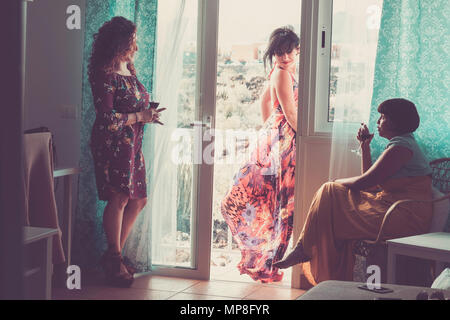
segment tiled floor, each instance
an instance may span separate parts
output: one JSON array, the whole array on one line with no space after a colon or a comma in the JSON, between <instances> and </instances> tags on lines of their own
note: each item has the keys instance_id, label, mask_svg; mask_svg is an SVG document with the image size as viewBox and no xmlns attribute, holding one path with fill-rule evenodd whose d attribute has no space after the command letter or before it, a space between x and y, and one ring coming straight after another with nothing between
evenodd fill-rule
<instances>
[{"instance_id":1,"label":"tiled floor","mask_svg":"<svg viewBox=\"0 0 450 320\"><path fill-rule=\"evenodd\" d=\"M88 300L184 300L282 300L291 300L295 299L304 293L304 290L294 289L283 286L270 285L255 283L214 280L207 281L167 277L142 274L143 275L135 275L136 278L131 288L114 288L99 284L87 285L83 286L81 290L69 290L65 288L54 288L52 295L54 300L71 300L75 299Z\"/></svg>"}]
</instances>

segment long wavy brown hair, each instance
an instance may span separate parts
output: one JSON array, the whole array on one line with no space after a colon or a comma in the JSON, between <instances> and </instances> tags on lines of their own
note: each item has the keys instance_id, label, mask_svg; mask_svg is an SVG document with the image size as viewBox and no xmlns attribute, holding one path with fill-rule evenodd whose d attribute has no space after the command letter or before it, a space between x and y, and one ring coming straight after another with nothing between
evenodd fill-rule
<instances>
[{"instance_id":1,"label":"long wavy brown hair","mask_svg":"<svg viewBox=\"0 0 450 320\"><path fill-rule=\"evenodd\" d=\"M120 68L120 62L126 59L135 51L137 51L137 47L135 39L136 31L136 25L129 20L121 16L117 16L106 22L101 26L97 33L94 34L94 38L91 55L89 60L88 69L88 75L90 83L92 83L99 73L106 73L106 74L114 72ZM129 60L127 67L132 75L136 75L134 64Z\"/></svg>"}]
</instances>

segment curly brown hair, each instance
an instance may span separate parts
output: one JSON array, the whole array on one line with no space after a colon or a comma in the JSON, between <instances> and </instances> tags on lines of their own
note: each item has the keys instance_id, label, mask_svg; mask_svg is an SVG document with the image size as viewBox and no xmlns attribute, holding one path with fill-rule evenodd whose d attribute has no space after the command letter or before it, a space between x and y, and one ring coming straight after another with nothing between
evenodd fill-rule
<instances>
[{"instance_id":1,"label":"curly brown hair","mask_svg":"<svg viewBox=\"0 0 450 320\"><path fill-rule=\"evenodd\" d=\"M133 52L137 51L137 46L135 40L135 36L137 28L135 24L129 20L120 16L112 18L110 21L105 22L94 36L91 55L89 60L88 71L88 77L91 84L99 73L111 73L117 70L120 66L120 62L130 56ZM134 65L131 61L126 65L132 75L136 75Z\"/></svg>"}]
</instances>

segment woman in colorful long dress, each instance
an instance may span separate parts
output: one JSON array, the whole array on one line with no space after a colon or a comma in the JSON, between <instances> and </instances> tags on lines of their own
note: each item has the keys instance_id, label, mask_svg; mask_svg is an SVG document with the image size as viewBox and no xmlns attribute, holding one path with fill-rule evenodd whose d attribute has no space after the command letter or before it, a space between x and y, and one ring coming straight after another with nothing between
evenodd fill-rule
<instances>
[{"instance_id":1,"label":"woman in colorful long dress","mask_svg":"<svg viewBox=\"0 0 450 320\"><path fill-rule=\"evenodd\" d=\"M285 252L292 232L294 203L295 161L296 148L297 112L298 89L295 77L296 65L296 58L299 53L299 38L290 27L277 28L271 35L269 44L264 56L265 66L268 61L272 65L275 59L275 65L269 75L270 82L263 94L261 106L264 123L263 128L259 131L257 145L251 156L250 161L244 164L235 176L233 185L223 200L221 206L221 213L231 230L233 237L237 243L242 255L238 268L241 274L248 274L252 279L267 282L281 281L283 274L273 267L273 262L281 259Z\"/></svg>"},{"instance_id":2,"label":"woman in colorful long dress","mask_svg":"<svg viewBox=\"0 0 450 320\"><path fill-rule=\"evenodd\" d=\"M377 111L381 114L377 123L379 135L389 140L385 150L372 165L370 143L373 137L365 125L359 130L357 137L360 143L362 152L362 175L325 183L316 193L313 199L301 234L293 251L282 260L275 263L278 268L285 268L301 263L306 277L313 285L326 280L352 280L354 261L352 249L354 241L362 239L376 240L380 226L389 207L399 199L432 200L431 170L425 156L416 142L413 133L419 126L420 119L414 103L404 99L397 98L384 101L379 106ZM429 232L432 215L432 205L428 202L410 202L400 204L386 225L382 240L409 236Z\"/></svg>"},{"instance_id":3,"label":"woman in colorful long dress","mask_svg":"<svg viewBox=\"0 0 450 320\"><path fill-rule=\"evenodd\" d=\"M133 281L133 271L123 263L121 251L137 217L146 204L147 199L145 162L142 151L143 128L145 124L158 121L160 111L153 108L148 109L150 95L137 78L134 66L134 54L138 50L136 42L136 26L130 21L122 17L114 17L103 25L95 35L88 70L96 114L96 118L92 128L90 145L94 163L96 182L99 200L107 201L103 216L103 225L108 243L108 248L101 260L109 284L122 287L129 287Z\"/></svg>"}]
</instances>

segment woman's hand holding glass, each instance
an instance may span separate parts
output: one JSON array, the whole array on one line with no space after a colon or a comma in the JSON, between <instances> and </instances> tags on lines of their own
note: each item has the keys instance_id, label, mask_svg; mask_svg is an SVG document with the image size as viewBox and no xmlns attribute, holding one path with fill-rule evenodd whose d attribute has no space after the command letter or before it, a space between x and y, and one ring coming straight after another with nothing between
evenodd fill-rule
<instances>
[{"instance_id":1,"label":"woman's hand holding glass","mask_svg":"<svg viewBox=\"0 0 450 320\"><path fill-rule=\"evenodd\" d=\"M160 119L160 113L165 110L167 109L165 108L160 108L158 109L154 108L150 108L142 111L142 122L145 123L157 123L162 125L163 123L159 121Z\"/></svg>"},{"instance_id":2,"label":"woman's hand holding glass","mask_svg":"<svg viewBox=\"0 0 450 320\"><path fill-rule=\"evenodd\" d=\"M358 131L357 136L357 140L359 141L361 148L368 146L369 146L374 136L373 132L372 135L369 131L369 130L365 123L361 123L361 126Z\"/></svg>"},{"instance_id":3,"label":"woman's hand holding glass","mask_svg":"<svg viewBox=\"0 0 450 320\"><path fill-rule=\"evenodd\" d=\"M160 119L160 113L165 110L167 109L165 108L161 108L157 109L155 108L153 109L152 107L152 109L154 112L152 120L153 123L157 123L161 125L163 125L163 123L159 121Z\"/></svg>"}]
</instances>

